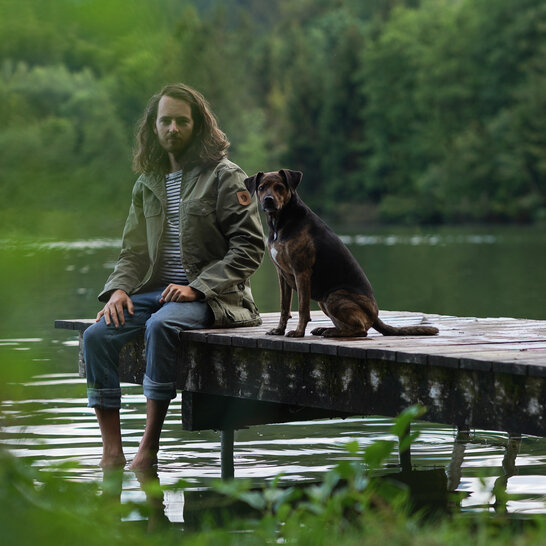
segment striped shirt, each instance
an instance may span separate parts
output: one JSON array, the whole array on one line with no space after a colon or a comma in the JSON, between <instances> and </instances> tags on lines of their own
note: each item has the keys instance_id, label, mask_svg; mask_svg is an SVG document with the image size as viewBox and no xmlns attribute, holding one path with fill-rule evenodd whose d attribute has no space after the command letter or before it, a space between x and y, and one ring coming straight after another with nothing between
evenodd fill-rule
<instances>
[{"instance_id":1,"label":"striped shirt","mask_svg":"<svg viewBox=\"0 0 546 546\"><path fill-rule=\"evenodd\" d=\"M181 263L180 235L179 230L180 223L179 219L180 191L182 179L182 170L166 175L167 210L166 213L166 224L161 245L161 261L160 274L161 282L166 285L172 283L182 285L187 285L188 281L183 267Z\"/></svg>"}]
</instances>

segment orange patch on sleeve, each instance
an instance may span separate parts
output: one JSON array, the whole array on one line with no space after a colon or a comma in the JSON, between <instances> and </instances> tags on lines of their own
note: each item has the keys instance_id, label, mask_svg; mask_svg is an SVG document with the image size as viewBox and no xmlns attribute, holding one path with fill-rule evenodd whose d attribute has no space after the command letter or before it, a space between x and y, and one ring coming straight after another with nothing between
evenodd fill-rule
<instances>
[{"instance_id":1,"label":"orange patch on sleeve","mask_svg":"<svg viewBox=\"0 0 546 546\"><path fill-rule=\"evenodd\" d=\"M236 193L239 203L244 206L248 206L251 202L251 197L249 192L247 191L241 191Z\"/></svg>"}]
</instances>

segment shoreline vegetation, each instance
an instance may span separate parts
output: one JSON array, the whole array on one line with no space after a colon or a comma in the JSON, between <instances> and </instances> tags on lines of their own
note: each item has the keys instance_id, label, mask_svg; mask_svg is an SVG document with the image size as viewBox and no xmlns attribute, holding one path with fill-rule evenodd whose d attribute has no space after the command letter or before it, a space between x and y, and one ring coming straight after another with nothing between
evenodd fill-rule
<instances>
[{"instance_id":1,"label":"shoreline vegetation","mask_svg":"<svg viewBox=\"0 0 546 546\"><path fill-rule=\"evenodd\" d=\"M87 214L76 211L59 210L37 211L23 211L15 209L1 211L0 224L0 240L18 242L31 242L69 240L73 241L105 238L109 239L114 238L119 239L122 233L125 217L125 209L119 209L110 213L103 211L99 214ZM320 216L340 235L344 236L370 232L417 233L429 232L434 233L459 229L465 233L473 231L484 234L487 230L534 229L537 233L546 230L546 219L531 223L522 221L512 221L496 222L474 221L438 223L417 223L410 221L389 222L381 221L373 207L351 203L341 203Z\"/></svg>"},{"instance_id":2,"label":"shoreline vegetation","mask_svg":"<svg viewBox=\"0 0 546 546\"><path fill-rule=\"evenodd\" d=\"M366 224L436 225L474 223L510 223L545 224L546 215L546 76L544 72L546 5L540 0L380 0L369 2L327 0L290 2L145 0L128 6L120 0L42 0L0 1L0 231L15 230L30 233L84 232L95 226L106 234L120 233L135 175L130 170L133 129L149 96L167 82L182 80L204 92L232 143L230 157L248 173L289 168L304 171L301 196L318 213L334 221L346 218Z\"/></svg>"}]
</instances>

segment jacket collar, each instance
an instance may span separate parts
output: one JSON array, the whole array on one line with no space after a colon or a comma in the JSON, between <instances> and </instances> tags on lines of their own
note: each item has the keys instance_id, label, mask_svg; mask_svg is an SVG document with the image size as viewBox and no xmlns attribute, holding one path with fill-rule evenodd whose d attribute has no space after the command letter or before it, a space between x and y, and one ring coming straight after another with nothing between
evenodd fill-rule
<instances>
[{"instance_id":1,"label":"jacket collar","mask_svg":"<svg viewBox=\"0 0 546 546\"><path fill-rule=\"evenodd\" d=\"M157 173L153 173L151 174L145 174L141 175L141 182L146 186L162 201L166 201L165 175ZM183 179L185 183L192 181L199 176L203 168L202 166L196 165L183 170Z\"/></svg>"},{"instance_id":2,"label":"jacket collar","mask_svg":"<svg viewBox=\"0 0 546 546\"><path fill-rule=\"evenodd\" d=\"M143 174L141 177L141 182L146 186L157 196L161 198L166 197L166 193L164 180L164 176L156 173L152 174Z\"/></svg>"}]
</instances>

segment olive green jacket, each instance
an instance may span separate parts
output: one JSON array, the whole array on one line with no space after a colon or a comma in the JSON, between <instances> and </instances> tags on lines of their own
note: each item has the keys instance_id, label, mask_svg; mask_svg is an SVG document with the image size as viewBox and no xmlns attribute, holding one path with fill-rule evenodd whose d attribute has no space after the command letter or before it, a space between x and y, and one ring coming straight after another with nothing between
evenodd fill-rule
<instances>
[{"instance_id":1,"label":"olive green jacket","mask_svg":"<svg viewBox=\"0 0 546 546\"><path fill-rule=\"evenodd\" d=\"M196 167L183 172L179 215L180 221L181 258L190 286L203 294L214 315L214 327L246 326L262 324L251 292L249 278L260 265L265 247L262 226L258 213L256 200L251 199L244 184L245 174L239 167L226 158L215 165ZM106 302L113 290L122 289L129 295L160 287L159 274L160 245L166 220L166 190L163 176L140 175L133 188L132 201L123 234L122 249L114 270L98 299Z\"/></svg>"}]
</instances>

